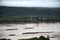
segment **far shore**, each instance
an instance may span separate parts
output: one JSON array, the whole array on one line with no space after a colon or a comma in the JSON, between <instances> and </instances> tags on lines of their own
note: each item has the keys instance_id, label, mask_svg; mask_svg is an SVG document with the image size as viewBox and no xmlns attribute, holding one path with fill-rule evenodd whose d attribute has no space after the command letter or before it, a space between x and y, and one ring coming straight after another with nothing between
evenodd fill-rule
<instances>
[{"instance_id":1,"label":"far shore","mask_svg":"<svg viewBox=\"0 0 60 40\"><path fill-rule=\"evenodd\" d=\"M2 22L4 23L0 23L1 24L24 24L31 23L35 24L44 23L50 24L51 23L60 23L60 22Z\"/></svg>"}]
</instances>

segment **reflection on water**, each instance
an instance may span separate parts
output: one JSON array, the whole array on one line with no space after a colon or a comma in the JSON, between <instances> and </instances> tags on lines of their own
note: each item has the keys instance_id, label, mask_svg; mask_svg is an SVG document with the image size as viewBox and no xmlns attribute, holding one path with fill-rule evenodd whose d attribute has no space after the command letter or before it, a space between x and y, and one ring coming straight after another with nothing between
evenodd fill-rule
<instances>
[{"instance_id":1,"label":"reflection on water","mask_svg":"<svg viewBox=\"0 0 60 40\"><path fill-rule=\"evenodd\" d=\"M59 40L60 36L60 30L59 32L60 27L60 23L24 23L20 24L0 24L0 38L10 38L14 40L25 38L27 38L38 37L42 35L46 36L49 35L51 40Z\"/></svg>"}]
</instances>

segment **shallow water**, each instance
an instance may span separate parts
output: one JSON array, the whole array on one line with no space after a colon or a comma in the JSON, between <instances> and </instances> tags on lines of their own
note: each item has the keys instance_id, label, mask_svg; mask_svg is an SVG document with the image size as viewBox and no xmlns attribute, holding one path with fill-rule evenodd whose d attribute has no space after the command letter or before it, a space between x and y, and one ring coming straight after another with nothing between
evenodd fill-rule
<instances>
[{"instance_id":1,"label":"shallow water","mask_svg":"<svg viewBox=\"0 0 60 40\"><path fill-rule=\"evenodd\" d=\"M26 38L38 37L42 35L46 36L49 35L50 37L54 37L49 39L54 40L60 40L60 23L25 23L23 24L0 24L0 38L11 38L9 39L15 40L19 39ZM28 33L29 32L39 32L41 33L31 34L21 34L24 33ZM8 36L12 34L15 34L15 36ZM47 32L48 32L48 33L47 34ZM59 35L59 36L58 37L58 35Z\"/></svg>"}]
</instances>

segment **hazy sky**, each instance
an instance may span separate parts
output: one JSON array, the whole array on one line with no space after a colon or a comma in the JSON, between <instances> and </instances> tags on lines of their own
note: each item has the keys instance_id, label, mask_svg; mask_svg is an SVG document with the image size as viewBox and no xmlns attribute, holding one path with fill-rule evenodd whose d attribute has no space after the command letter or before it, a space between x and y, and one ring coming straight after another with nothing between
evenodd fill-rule
<instances>
[{"instance_id":1,"label":"hazy sky","mask_svg":"<svg viewBox=\"0 0 60 40\"><path fill-rule=\"evenodd\" d=\"M60 0L0 0L0 6L10 6L23 7L60 7Z\"/></svg>"}]
</instances>

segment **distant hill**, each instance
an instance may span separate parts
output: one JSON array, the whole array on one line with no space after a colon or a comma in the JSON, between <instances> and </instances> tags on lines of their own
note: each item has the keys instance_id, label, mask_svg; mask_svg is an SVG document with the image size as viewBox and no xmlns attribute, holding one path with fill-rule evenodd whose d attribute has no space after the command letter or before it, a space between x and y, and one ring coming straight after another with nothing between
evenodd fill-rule
<instances>
[{"instance_id":1,"label":"distant hill","mask_svg":"<svg viewBox=\"0 0 60 40\"><path fill-rule=\"evenodd\" d=\"M34 16L45 16L43 15L48 16L59 16L60 18L60 8L48 8L36 7L10 7L4 6L0 6L0 16L24 16L22 15L27 16L27 15Z\"/></svg>"},{"instance_id":2,"label":"distant hill","mask_svg":"<svg viewBox=\"0 0 60 40\"><path fill-rule=\"evenodd\" d=\"M48 8L36 7L12 7L0 6L0 23L7 23L5 22L10 23L14 22L12 23L20 22L18 23L23 22L23 23L26 22L35 22L33 23L38 22L60 22L60 8Z\"/></svg>"}]
</instances>

